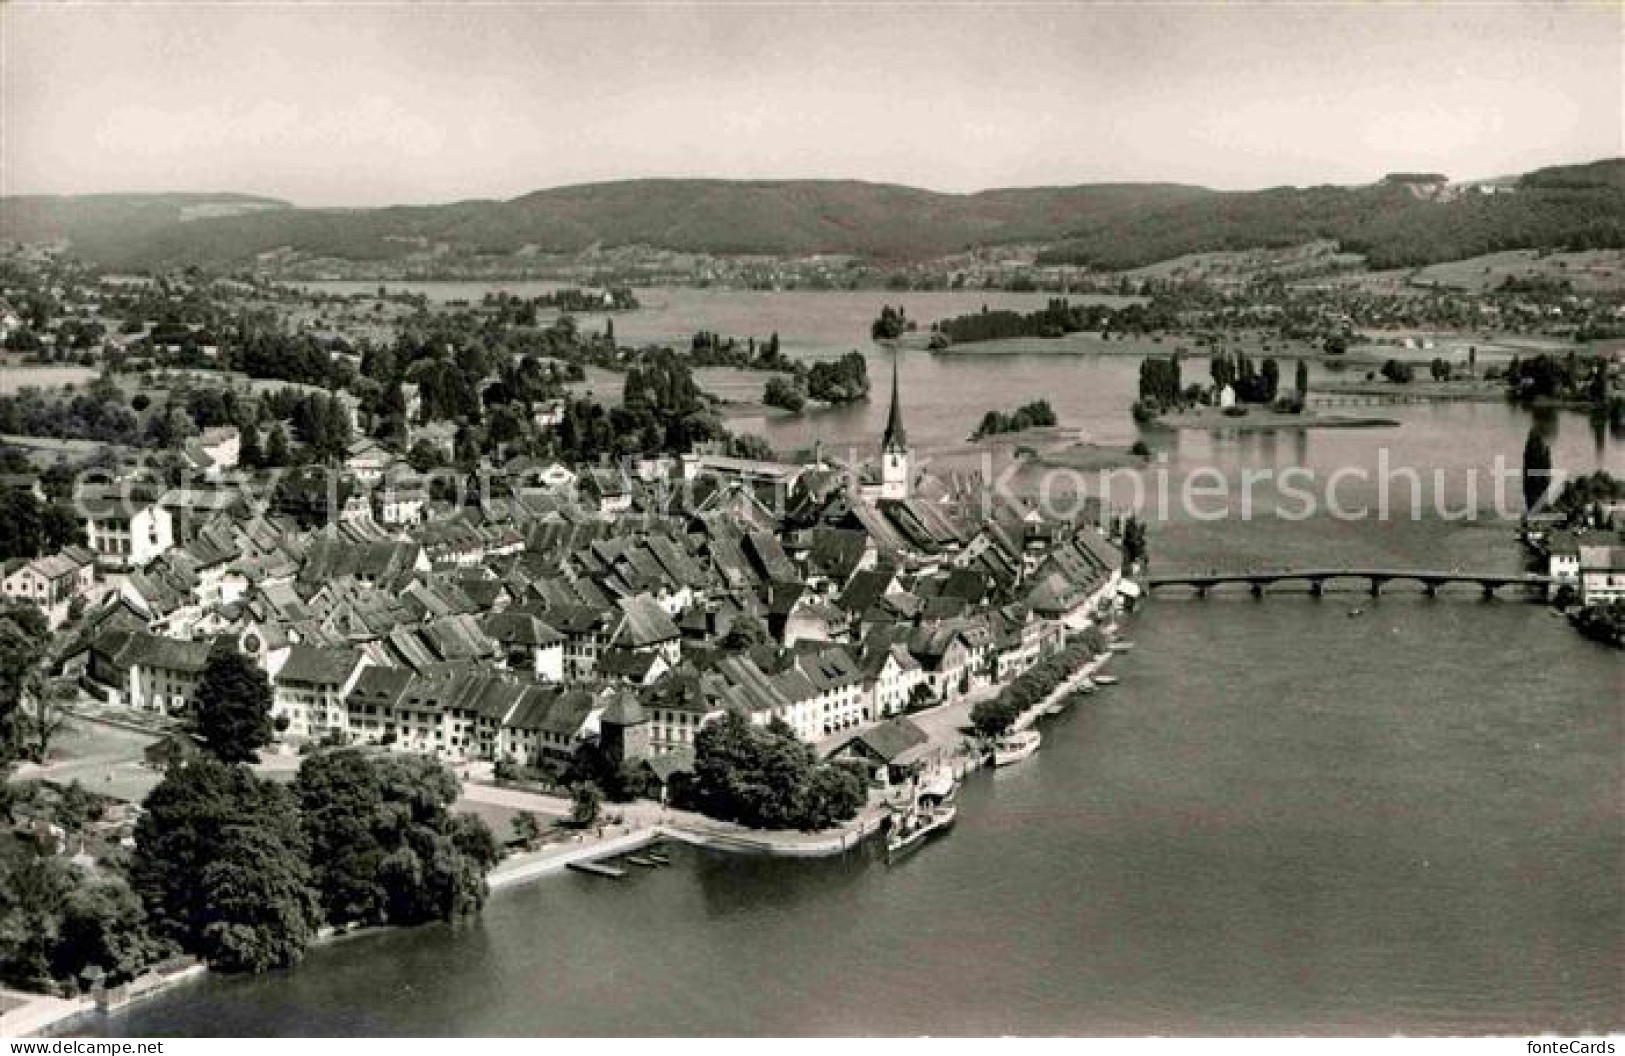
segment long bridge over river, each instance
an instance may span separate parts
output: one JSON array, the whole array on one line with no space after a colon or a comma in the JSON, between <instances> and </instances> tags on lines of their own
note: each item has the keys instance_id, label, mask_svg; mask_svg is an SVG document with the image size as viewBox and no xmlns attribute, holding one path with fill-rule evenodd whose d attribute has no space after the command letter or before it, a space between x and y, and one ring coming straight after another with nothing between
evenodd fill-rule
<instances>
[{"instance_id":1,"label":"long bridge over river","mask_svg":"<svg viewBox=\"0 0 1625 1056\"><path fill-rule=\"evenodd\" d=\"M1471 572L1447 569L1351 568L1324 568L1170 573L1148 576L1146 583L1149 591L1171 588L1187 588L1203 598L1211 591L1228 586L1246 586L1254 596L1262 597L1271 587L1284 584L1305 586L1309 594L1317 597L1327 592L1328 584L1353 581L1363 582L1371 596L1379 596L1390 583L1416 584L1426 596L1433 597L1443 588L1453 584L1476 585L1488 599L1504 589L1538 599L1546 597L1553 580L1548 576L1535 574Z\"/></svg>"}]
</instances>

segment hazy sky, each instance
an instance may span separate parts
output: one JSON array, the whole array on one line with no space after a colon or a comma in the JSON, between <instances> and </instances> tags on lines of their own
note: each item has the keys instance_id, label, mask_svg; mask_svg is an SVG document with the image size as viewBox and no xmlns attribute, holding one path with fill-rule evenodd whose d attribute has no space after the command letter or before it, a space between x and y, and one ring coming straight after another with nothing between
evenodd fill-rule
<instances>
[{"instance_id":1,"label":"hazy sky","mask_svg":"<svg viewBox=\"0 0 1625 1056\"><path fill-rule=\"evenodd\" d=\"M1625 6L1606 4L1463 5L927 5L327 4L45 5L18 0L0 6L0 189L9 194L187 190L257 192L312 206L509 197L551 185L642 176L839 177L903 183L953 191L995 186L1162 180L1231 188L1369 181L1400 168L1476 178L1625 153Z\"/></svg>"}]
</instances>

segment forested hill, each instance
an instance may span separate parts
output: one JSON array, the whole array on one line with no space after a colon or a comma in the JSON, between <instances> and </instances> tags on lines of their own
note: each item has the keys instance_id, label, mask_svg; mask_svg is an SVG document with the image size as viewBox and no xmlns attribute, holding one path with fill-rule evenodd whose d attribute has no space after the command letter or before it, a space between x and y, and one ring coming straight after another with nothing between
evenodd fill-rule
<instances>
[{"instance_id":1,"label":"forested hill","mask_svg":"<svg viewBox=\"0 0 1625 1056\"><path fill-rule=\"evenodd\" d=\"M25 240L69 238L76 253L96 263L120 268L232 267L282 249L302 256L387 261L438 249L455 257L530 251L572 253L594 246L642 245L687 252L797 256L818 253L852 254L878 261L923 260L985 245L1044 243L1046 260L1086 262L1109 268L1137 266L1193 252L1285 245L1332 238L1381 267L1456 259L1504 248L1625 246L1625 158L1543 170L1493 184L1497 193L1445 185L1426 175L1403 176L1362 187L1277 188L1250 192L1221 192L1175 184L1113 184L993 190L963 195L852 181L638 180L542 190L510 201L472 201L436 206L341 210L293 208L275 200L223 195L114 196L0 199L0 237Z\"/></svg>"},{"instance_id":2,"label":"forested hill","mask_svg":"<svg viewBox=\"0 0 1625 1056\"><path fill-rule=\"evenodd\" d=\"M1107 220L1060 240L1042 258L1051 262L1091 263L1104 268L1135 267L1195 252L1295 245L1320 239L1337 240L1346 251L1365 254L1373 268L1412 266L1518 248L1616 248L1625 246L1625 158L1538 170L1511 181L1497 181L1484 187L1444 188L1402 177L1363 187L1276 188L1254 192L1226 193Z\"/></svg>"},{"instance_id":3,"label":"forested hill","mask_svg":"<svg viewBox=\"0 0 1625 1056\"><path fill-rule=\"evenodd\" d=\"M0 196L0 239L23 242L45 242L66 239L83 252L94 247L122 246L137 247L177 226L252 212L289 209L287 201L241 194L168 193L164 194L106 194L71 196Z\"/></svg>"}]
</instances>

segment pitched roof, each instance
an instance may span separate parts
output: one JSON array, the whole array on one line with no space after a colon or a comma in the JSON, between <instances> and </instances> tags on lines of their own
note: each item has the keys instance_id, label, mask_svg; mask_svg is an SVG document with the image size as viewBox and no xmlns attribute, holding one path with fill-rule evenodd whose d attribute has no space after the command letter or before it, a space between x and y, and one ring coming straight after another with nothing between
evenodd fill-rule
<instances>
[{"instance_id":1,"label":"pitched roof","mask_svg":"<svg viewBox=\"0 0 1625 1056\"><path fill-rule=\"evenodd\" d=\"M345 648L320 648L296 643L276 676L277 683L292 682L320 685L341 685L363 660L357 651Z\"/></svg>"},{"instance_id":2,"label":"pitched roof","mask_svg":"<svg viewBox=\"0 0 1625 1056\"><path fill-rule=\"evenodd\" d=\"M645 595L624 599L617 603L624 615L624 619L614 638L615 643L634 649L658 644L681 638L681 632L668 614L651 598Z\"/></svg>"}]
</instances>

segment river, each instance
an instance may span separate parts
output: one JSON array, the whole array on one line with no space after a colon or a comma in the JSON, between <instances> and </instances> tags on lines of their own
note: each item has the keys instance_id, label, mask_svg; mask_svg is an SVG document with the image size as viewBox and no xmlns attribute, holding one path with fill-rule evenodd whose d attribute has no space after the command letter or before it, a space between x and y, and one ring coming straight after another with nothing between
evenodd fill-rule
<instances>
[{"instance_id":1,"label":"river","mask_svg":"<svg viewBox=\"0 0 1625 1056\"><path fill-rule=\"evenodd\" d=\"M1044 749L1021 767L969 779L955 830L897 867L860 855L818 862L759 860L679 849L672 867L611 882L568 874L497 894L478 921L373 935L314 950L298 970L254 979L213 978L74 1030L120 1035L1023 1034L1573 1033L1625 1027L1625 717L1621 655L1584 640L1538 605L1457 595L1427 600L1398 591L1383 597L1156 598L1130 622L1137 648L1114 662L1122 682L1047 725ZM1399 427L1252 435L1146 434L1176 480L1212 465L1233 478L1249 468L1443 467L1439 483L1424 473L1423 500L1486 508L1468 489L1503 456L1516 467L1530 417L1499 403L1382 408ZM1180 510L1150 531L1159 568L1351 563L1508 569L1520 567L1511 524L1501 521L1276 519L1279 493L1265 486L1256 518L1207 521ZM1116 357L906 355L900 361L907 429L920 448L957 443L986 409L1048 397L1066 422L1107 443L1141 436L1125 412L1139 361ZM694 314L685 330L808 332L825 346L864 346L849 316L871 317L885 294L871 294L862 313L845 309L820 333L807 294L763 299L756 325L721 325L740 305ZM820 415L758 423L774 444L873 442L885 415L886 356L873 352L874 401ZM1576 414L1543 421L1563 470L1622 469L1621 443ZM1372 499L1375 486L1355 482L1347 496Z\"/></svg>"}]
</instances>

